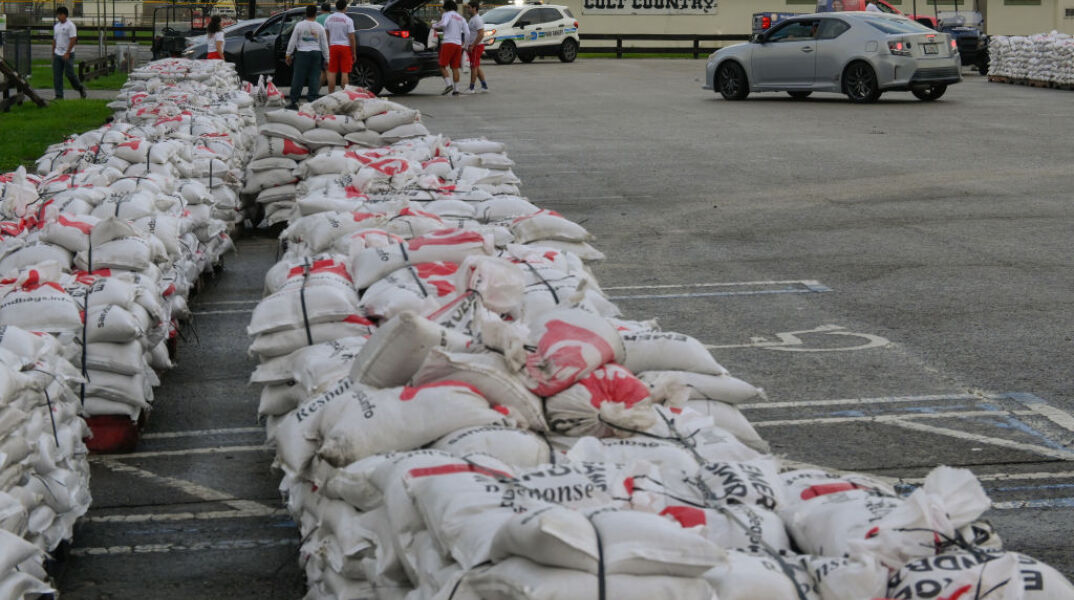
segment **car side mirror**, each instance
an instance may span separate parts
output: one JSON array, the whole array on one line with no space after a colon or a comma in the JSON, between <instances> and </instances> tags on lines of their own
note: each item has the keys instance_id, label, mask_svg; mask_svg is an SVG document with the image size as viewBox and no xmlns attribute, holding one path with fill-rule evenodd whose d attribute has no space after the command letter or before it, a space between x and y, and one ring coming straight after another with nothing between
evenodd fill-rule
<instances>
[{"instance_id":1,"label":"car side mirror","mask_svg":"<svg viewBox=\"0 0 1074 600\"><path fill-rule=\"evenodd\" d=\"M245 38L249 40L253 40L254 36L254 32L249 30L245 32Z\"/></svg>"},{"instance_id":2,"label":"car side mirror","mask_svg":"<svg viewBox=\"0 0 1074 600\"><path fill-rule=\"evenodd\" d=\"M765 41L765 35L761 33L751 34L750 42L757 44L763 44Z\"/></svg>"},{"instance_id":3,"label":"car side mirror","mask_svg":"<svg viewBox=\"0 0 1074 600\"><path fill-rule=\"evenodd\" d=\"M527 21L520 21L516 23L516 27L523 29L531 23Z\"/></svg>"}]
</instances>

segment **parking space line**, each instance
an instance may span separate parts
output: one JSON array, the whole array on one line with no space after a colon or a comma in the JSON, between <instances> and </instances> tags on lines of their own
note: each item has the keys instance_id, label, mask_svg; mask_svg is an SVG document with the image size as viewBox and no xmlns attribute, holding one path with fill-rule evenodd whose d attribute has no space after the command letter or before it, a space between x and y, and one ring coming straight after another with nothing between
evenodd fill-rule
<instances>
[{"instance_id":1,"label":"parking space line","mask_svg":"<svg viewBox=\"0 0 1074 600\"><path fill-rule=\"evenodd\" d=\"M1066 430L1074 433L1074 416L1060 409L1050 405L1047 401L1035 395L1027 393L1009 393L1004 395L1024 405L1029 409L1038 414L1046 418L1053 423Z\"/></svg>"},{"instance_id":2,"label":"parking space line","mask_svg":"<svg viewBox=\"0 0 1074 600\"><path fill-rule=\"evenodd\" d=\"M1003 447L1032 453L1062 460L1070 461L1074 460L1074 451L1064 450L1056 448L1050 448L998 438L945 428L937 427L904 419L892 419L884 423L902 428L925 433L930 433L974 442L982 444Z\"/></svg>"},{"instance_id":3,"label":"parking space line","mask_svg":"<svg viewBox=\"0 0 1074 600\"><path fill-rule=\"evenodd\" d=\"M151 513L90 516L84 517L81 521L96 523L134 523L157 522L168 522L194 520L218 520L288 516L288 512L284 509L272 509L265 506L257 510L232 510L193 512L165 513Z\"/></svg>"},{"instance_id":4,"label":"parking space line","mask_svg":"<svg viewBox=\"0 0 1074 600\"><path fill-rule=\"evenodd\" d=\"M733 282L714 282L679 284L663 284L620 286L603 287L602 290L632 290L637 289L641 290L687 288L732 287L799 284L817 291L832 291L828 287L815 280L761 280L757 281Z\"/></svg>"},{"instance_id":5,"label":"parking space line","mask_svg":"<svg viewBox=\"0 0 1074 600\"><path fill-rule=\"evenodd\" d=\"M218 315L239 314L253 314L253 309L245 309L243 310L227 310L205 311L196 311L191 314L198 316Z\"/></svg>"},{"instance_id":6,"label":"parking space line","mask_svg":"<svg viewBox=\"0 0 1074 600\"><path fill-rule=\"evenodd\" d=\"M871 415L836 417L824 417L760 421L751 421L753 427L831 424L839 424L855 422L867 422L890 423L907 419L940 419L986 417L1001 415L1011 415L1022 416L1035 414L1028 410L1021 411L981 410L982 411L939 412L891 415ZM1070 455L1074 458L1074 452Z\"/></svg>"},{"instance_id":7,"label":"parking space line","mask_svg":"<svg viewBox=\"0 0 1074 600\"><path fill-rule=\"evenodd\" d=\"M185 437L196 437L218 435L227 435L257 433L265 433L264 427L239 427L237 428L225 428L198 430L193 430L166 432L156 432L143 434L141 439L171 439Z\"/></svg>"},{"instance_id":8,"label":"parking space line","mask_svg":"<svg viewBox=\"0 0 1074 600\"><path fill-rule=\"evenodd\" d=\"M260 302L261 298L246 300L232 300L220 301L198 302L197 301L196 306L201 307L205 307L229 305L256 304Z\"/></svg>"},{"instance_id":9,"label":"parking space line","mask_svg":"<svg viewBox=\"0 0 1074 600\"><path fill-rule=\"evenodd\" d=\"M189 544L170 543L166 544L147 544L124 546L78 548L71 549L71 556L106 556L166 553L181 551L223 551L246 550L282 546L298 546L300 541L296 538L272 538L267 539L223 540L200 542Z\"/></svg>"},{"instance_id":10,"label":"parking space line","mask_svg":"<svg viewBox=\"0 0 1074 600\"><path fill-rule=\"evenodd\" d=\"M1063 498L1035 499L997 502L992 503L992 508L998 510L1025 509L1058 508L1074 508L1074 498L1070 497Z\"/></svg>"},{"instance_id":11,"label":"parking space line","mask_svg":"<svg viewBox=\"0 0 1074 600\"><path fill-rule=\"evenodd\" d=\"M271 452L272 449L264 445L246 445L242 446L220 446L204 448L196 448L177 450L134 452L126 454L92 455L88 458L92 462L98 462L106 460L121 460L178 456L208 454L213 454L233 452Z\"/></svg>"},{"instance_id":12,"label":"parking space line","mask_svg":"<svg viewBox=\"0 0 1074 600\"><path fill-rule=\"evenodd\" d=\"M964 394L941 394L939 395L900 396L894 396L863 398L850 398L823 400L805 401L773 402L749 403L736 405L740 410L761 409L792 408L869 404L920 402L930 402L954 400L979 400L988 398L983 396Z\"/></svg>"}]
</instances>

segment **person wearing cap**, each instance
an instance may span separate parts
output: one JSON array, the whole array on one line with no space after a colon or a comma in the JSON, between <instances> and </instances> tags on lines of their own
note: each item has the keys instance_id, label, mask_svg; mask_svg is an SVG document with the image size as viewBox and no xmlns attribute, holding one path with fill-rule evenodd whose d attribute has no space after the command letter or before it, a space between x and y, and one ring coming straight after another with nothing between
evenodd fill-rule
<instances>
[{"instance_id":1,"label":"person wearing cap","mask_svg":"<svg viewBox=\"0 0 1074 600\"><path fill-rule=\"evenodd\" d=\"M330 93L334 92L337 72L341 77L341 85L345 88L349 82L349 75L356 59L357 48L354 22L350 16L345 13L348 0L337 0L336 5L337 11L327 18L324 25L328 36L329 44L328 89Z\"/></svg>"},{"instance_id":2,"label":"person wearing cap","mask_svg":"<svg viewBox=\"0 0 1074 600\"><path fill-rule=\"evenodd\" d=\"M286 64L293 67L289 108L296 109L304 85L308 87L307 98L311 103L319 97L321 70L326 67L329 53L325 28L316 21L317 9L316 5L308 5L305 12L305 19L296 24L292 32L286 51Z\"/></svg>"},{"instance_id":3,"label":"person wearing cap","mask_svg":"<svg viewBox=\"0 0 1074 600\"><path fill-rule=\"evenodd\" d=\"M57 21L54 25L54 32L52 44L52 65L55 99L63 99L63 77L66 76L73 89L77 90L81 98L85 99L87 95L86 88L80 81L74 69L74 48L77 42L77 29L74 23L68 19L68 9L64 6L59 6L55 12Z\"/></svg>"}]
</instances>

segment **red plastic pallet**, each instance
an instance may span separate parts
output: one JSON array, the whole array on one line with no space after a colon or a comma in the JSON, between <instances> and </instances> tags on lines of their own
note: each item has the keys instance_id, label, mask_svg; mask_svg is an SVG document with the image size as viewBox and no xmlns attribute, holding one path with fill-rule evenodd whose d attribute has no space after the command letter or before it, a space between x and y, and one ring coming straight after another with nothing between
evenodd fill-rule
<instances>
[{"instance_id":1,"label":"red plastic pallet","mask_svg":"<svg viewBox=\"0 0 1074 600\"><path fill-rule=\"evenodd\" d=\"M128 453L134 451L140 439L140 423L131 420L128 415L102 415L85 418L93 436L84 440L89 451L95 453Z\"/></svg>"}]
</instances>

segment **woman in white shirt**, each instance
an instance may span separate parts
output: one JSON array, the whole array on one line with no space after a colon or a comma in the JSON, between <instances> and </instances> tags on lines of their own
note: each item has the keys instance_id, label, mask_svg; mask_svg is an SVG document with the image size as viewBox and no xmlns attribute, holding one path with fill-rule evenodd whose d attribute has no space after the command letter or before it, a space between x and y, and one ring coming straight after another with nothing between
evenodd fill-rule
<instances>
[{"instance_id":1,"label":"woman in white shirt","mask_svg":"<svg viewBox=\"0 0 1074 600\"><path fill-rule=\"evenodd\" d=\"M207 44L209 51L206 58L211 59L224 60L223 52L225 40L225 36L221 29L221 18L218 14L211 17L207 30Z\"/></svg>"}]
</instances>

